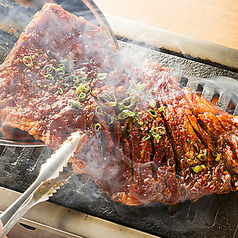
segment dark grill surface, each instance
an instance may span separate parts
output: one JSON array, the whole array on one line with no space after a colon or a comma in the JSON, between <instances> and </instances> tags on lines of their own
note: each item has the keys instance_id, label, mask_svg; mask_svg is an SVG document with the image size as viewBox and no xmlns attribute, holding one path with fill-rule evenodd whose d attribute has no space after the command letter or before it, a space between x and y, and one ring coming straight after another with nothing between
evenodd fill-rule
<instances>
[{"instance_id":1,"label":"dark grill surface","mask_svg":"<svg viewBox=\"0 0 238 238\"><path fill-rule=\"evenodd\" d=\"M176 206L167 206L159 203L149 204L144 206L130 207L113 202L106 195L102 193L87 175L74 175L54 196L50 201L58 204L125 225L156 235L169 238L174 237L206 237L233 238L238 237L237 224L238 226L238 209L237 205L238 197L238 193L231 193L223 195L213 195L204 197L192 204L188 201L184 201ZM224 110L237 116L238 112L238 73L233 72L225 69L207 64L161 52L121 41L120 43L121 51L125 53L132 61L142 62L144 58L151 58L157 60L160 64L170 68L173 73L179 78L181 87L188 86L220 107ZM0 185L7 188L22 192L32 183L37 174L41 165L44 161L53 151L47 147L33 148L20 148L0 146ZM11 38L6 32L9 41L13 44L16 39L11 34ZM0 41L0 45L3 45L4 39ZM216 76L225 76L231 78L218 77ZM210 80L205 78L217 77ZM2 51L3 54L8 51Z\"/></svg>"}]
</instances>

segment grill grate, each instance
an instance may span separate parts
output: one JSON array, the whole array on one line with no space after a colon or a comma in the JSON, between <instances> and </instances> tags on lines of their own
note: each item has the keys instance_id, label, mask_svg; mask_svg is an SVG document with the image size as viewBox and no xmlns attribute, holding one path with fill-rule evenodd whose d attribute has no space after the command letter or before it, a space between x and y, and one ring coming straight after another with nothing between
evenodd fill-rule
<instances>
[{"instance_id":1,"label":"grill grate","mask_svg":"<svg viewBox=\"0 0 238 238\"><path fill-rule=\"evenodd\" d=\"M195 78L188 78L182 77L179 82L180 82L181 87L188 87L195 91L199 96L200 94L203 98L204 97L220 108L224 111L225 111L232 115L237 115L238 113L238 97L237 92L236 92L231 89L227 89L221 90L223 89L216 87L216 82L212 82L206 83L207 79ZM237 81L234 80L234 83L237 84Z\"/></svg>"}]
</instances>

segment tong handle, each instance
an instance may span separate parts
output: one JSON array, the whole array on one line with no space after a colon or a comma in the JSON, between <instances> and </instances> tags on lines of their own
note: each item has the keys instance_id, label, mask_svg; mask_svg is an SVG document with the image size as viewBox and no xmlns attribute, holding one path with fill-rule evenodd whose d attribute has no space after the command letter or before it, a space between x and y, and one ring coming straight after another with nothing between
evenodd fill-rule
<instances>
[{"instance_id":1,"label":"tong handle","mask_svg":"<svg viewBox=\"0 0 238 238\"><path fill-rule=\"evenodd\" d=\"M34 183L10 206L0 215L0 220L2 221L3 225L3 230L1 236L1 238L5 236L20 219L35 203L32 202L33 194L33 193L40 184L42 182L38 179L36 179Z\"/></svg>"},{"instance_id":2,"label":"tong handle","mask_svg":"<svg viewBox=\"0 0 238 238\"><path fill-rule=\"evenodd\" d=\"M34 182L16 201L1 215L0 214L0 218L3 224L3 230L1 236L1 238L5 236L21 218L23 215L35 205L41 202L48 200L49 197L53 195L60 187L62 185L72 176L72 172L70 171L63 171L63 173L60 173L59 177L48 180L46 182L42 183L40 179ZM38 189L34 188L40 183L42 184L36 188Z\"/></svg>"},{"instance_id":3,"label":"tong handle","mask_svg":"<svg viewBox=\"0 0 238 238\"><path fill-rule=\"evenodd\" d=\"M83 141L86 135L80 131L76 131L71 135L55 153L51 155L41 167L40 172L37 178L23 194L9 207L0 215L0 219L3 224L3 231L0 238L4 237L17 222L30 208L39 202L46 200L53 194L53 192L67 179L63 178L63 180L59 177L59 173L63 171L63 169L67 163L68 159L72 156L74 152L78 147L83 145L79 142Z\"/></svg>"}]
</instances>

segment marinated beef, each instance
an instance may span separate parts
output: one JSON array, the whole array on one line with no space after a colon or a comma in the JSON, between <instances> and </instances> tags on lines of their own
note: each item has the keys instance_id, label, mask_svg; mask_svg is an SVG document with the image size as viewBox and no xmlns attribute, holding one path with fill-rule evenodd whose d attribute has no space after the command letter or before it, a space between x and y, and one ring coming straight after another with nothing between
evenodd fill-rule
<instances>
[{"instance_id":1,"label":"marinated beef","mask_svg":"<svg viewBox=\"0 0 238 238\"><path fill-rule=\"evenodd\" d=\"M201 196L213 193L225 193L238 190L237 176L238 172L238 119L221 110L188 88L181 89L176 79L169 70L150 60L146 61L142 70L134 67L120 54L102 29L91 24L82 18L73 15L65 11L57 4L46 4L41 11L36 14L21 36L0 68L0 123L6 136L11 137L9 128L17 128L40 140L53 149L58 148L65 139L78 128L87 134L87 142L83 149L72 159L72 167L76 173L86 173L91 175L97 185L115 201L128 205L140 205L145 203L158 201L167 204L175 204L185 199L198 200Z\"/></svg>"}]
</instances>

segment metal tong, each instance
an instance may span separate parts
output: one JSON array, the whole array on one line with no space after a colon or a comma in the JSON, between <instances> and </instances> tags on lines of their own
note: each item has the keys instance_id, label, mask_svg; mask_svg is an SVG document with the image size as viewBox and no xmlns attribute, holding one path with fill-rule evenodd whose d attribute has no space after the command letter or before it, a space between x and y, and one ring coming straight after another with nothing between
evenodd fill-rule
<instances>
[{"instance_id":1,"label":"metal tong","mask_svg":"<svg viewBox=\"0 0 238 238\"><path fill-rule=\"evenodd\" d=\"M0 137L0 146L4 146L17 147L44 147L46 146L43 142L39 141L28 142L18 141L10 140L3 137Z\"/></svg>"},{"instance_id":2,"label":"metal tong","mask_svg":"<svg viewBox=\"0 0 238 238\"><path fill-rule=\"evenodd\" d=\"M63 183L68 180L71 174L67 173L60 173L67 164L68 159L71 157L79 145L79 144L85 135L81 131L77 131L71 135L55 153L51 155L41 167L38 177L36 179L28 189L10 206L0 215L0 219L3 224L3 231L0 238L3 238L10 230L30 208L39 203L48 200L49 197L52 196Z\"/></svg>"}]
</instances>

